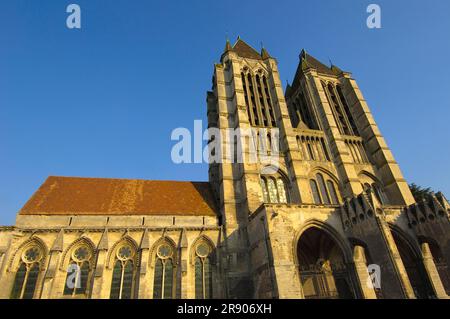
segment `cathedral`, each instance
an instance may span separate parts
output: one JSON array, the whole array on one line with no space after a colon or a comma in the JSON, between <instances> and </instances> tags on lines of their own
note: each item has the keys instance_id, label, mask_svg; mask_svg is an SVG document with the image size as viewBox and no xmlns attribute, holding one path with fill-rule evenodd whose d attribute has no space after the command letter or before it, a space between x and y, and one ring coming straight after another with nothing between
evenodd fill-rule
<instances>
[{"instance_id":1,"label":"cathedral","mask_svg":"<svg viewBox=\"0 0 450 319\"><path fill-rule=\"evenodd\" d=\"M257 133L255 146L259 153L271 153L273 144L278 154L276 164L268 164L264 161L232 160L209 161L209 182L186 182L49 176L18 213L15 226L0 226L0 299L53 299L70 298L87 299L208 299L212 298L349 299L448 299L450 294L450 205L442 193L416 202L352 74L332 65L328 67L303 50L293 79L283 92L276 59L265 49L258 51L239 38L233 45L228 40L219 62L214 65L211 90L206 93L207 126L218 131L254 129ZM244 155L250 152L244 137L229 141L211 136L209 143L219 145L210 154L224 154L229 148L240 149Z\"/></svg>"}]
</instances>

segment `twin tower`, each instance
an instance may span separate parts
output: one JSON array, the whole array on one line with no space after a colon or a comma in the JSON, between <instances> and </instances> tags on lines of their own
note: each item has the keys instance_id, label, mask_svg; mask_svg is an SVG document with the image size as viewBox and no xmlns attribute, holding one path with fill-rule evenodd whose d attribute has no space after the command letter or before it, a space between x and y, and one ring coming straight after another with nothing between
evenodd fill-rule
<instances>
[{"instance_id":1,"label":"twin tower","mask_svg":"<svg viewBox=\"0 0 450 319\"><path fill-rule=\"evenodd\" d=\"M224 232L221 263L227 297L285 298L446 298L450 292L450 274L447 268L450 261L450 241L449 204L442 194L437 195L416 203L395 159L377 125L361 92L351 74L333 65L329 68L303 50L294 79L283 93L276 59L263 48L260 53L239 38L234 45L227 42L219 63L215 65L212 90L207 93L208 126L224 132L230 129L248 130L253 129L259 132L279 131L276 140L268 134L269 144L277 144L279 148L277 169L267 170L267 163L246 161L210 163L209 178L217 200ZM244 154L249 152L248 143L242 138L220 142L222 154L228 148L241 149Z\"/></svg>"},{"instance_id":2,"label":"twin tower","mask_svg":"<svg viewBox=\"0 0 450 319\"><path fill-rule=\"evenodd\" d=\"M209 182L186 182L49 176L19 212L14 226L0 226L0 298L78 298L107 299L244 298L447 298L450 291L450 205L441 193L416 202L352 75L334 66L328 67L302 50L298 68L291 85L283 93L276 60L264 49L259 53L239 38L233 47L228 41L219 63L215 65L212 91L207 93L207 111L210 136L210 159Z\"/></svg>"}]
</instances>

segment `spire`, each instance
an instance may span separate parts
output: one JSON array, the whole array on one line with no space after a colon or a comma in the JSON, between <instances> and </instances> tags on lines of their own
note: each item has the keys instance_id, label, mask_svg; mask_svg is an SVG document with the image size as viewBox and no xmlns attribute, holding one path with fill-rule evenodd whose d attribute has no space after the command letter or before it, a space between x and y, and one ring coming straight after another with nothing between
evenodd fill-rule
<instances>
[{"instance_id":1,"label":"spire","mask_svg":"<svg viewBox=\"0 0 450 319\"><path fill-rule=\"evenodd\" d=\"M263 47L262 46L261 53L261 57L264 59L270 58L270 56L266 49Z\"/></svg>"},{"instance_id":2,"label":"spire","mask_svg":"<svg viewBox=\"0 0 450 319\"><path fill-rule=\"evenodd\" d=\"M299 59L301 60L305 59L306 61L306 50L303 48L301 51L300 56L299 54Z\"/></svg>"},{"instance_id":3,"label":"spire","mask_svg":"<svg viewBox=\"0 0 450 319\"><path fill-rule=\"evenodd\" d=\"M232 50L232 47L228 38L227 36L225 48L224 50L224 54L225 53Z\"/></svg>"}]
</instances>

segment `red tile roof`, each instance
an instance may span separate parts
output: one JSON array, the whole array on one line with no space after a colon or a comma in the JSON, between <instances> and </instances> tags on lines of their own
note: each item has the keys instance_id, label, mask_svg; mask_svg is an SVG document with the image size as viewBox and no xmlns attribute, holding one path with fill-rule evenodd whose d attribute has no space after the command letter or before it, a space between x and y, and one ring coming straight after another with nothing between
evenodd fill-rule
<instances>
[{"instance_id":1,"label":"red tile roof","mask_svg":"<svg viewBox=\"0 0 450 319\"><path fill-rule=\"evenodd\" d=\"M176 215L199 216L216 216L216 210L214 198L210 184L206 182L190 182L168 181L113 179L97 178L59 177L50 176L41 186L38 190L18 213L22 215Z\"/></svg>"}]
</instances>

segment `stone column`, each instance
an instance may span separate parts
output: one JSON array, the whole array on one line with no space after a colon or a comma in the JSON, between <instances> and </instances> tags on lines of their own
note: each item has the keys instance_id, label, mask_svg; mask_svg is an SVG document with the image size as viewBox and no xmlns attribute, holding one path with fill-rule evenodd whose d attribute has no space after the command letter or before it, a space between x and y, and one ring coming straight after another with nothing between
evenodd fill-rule
<instances>
[{"instance_id":1,"label":"stone column","mask_svg":"<svg viewBox=\"0 0 450 319\"><path fill-rule=\"evenodd\" d=\"M432 256L430 248L428 243L425 242L421 244L421 251L423 259L423 263L431 283L434 292L437 298L442 299L449 299L449 296L447 295L441 280L437 269Z\"/></svg>"}]
</instances>

